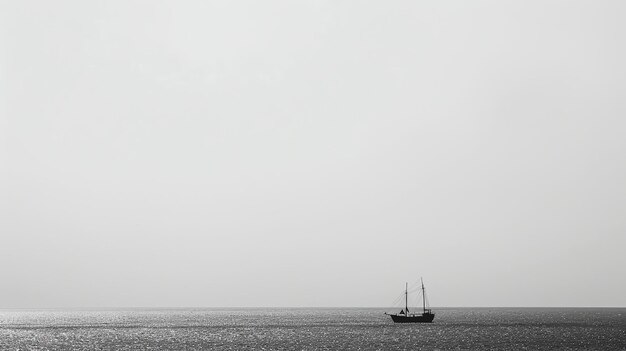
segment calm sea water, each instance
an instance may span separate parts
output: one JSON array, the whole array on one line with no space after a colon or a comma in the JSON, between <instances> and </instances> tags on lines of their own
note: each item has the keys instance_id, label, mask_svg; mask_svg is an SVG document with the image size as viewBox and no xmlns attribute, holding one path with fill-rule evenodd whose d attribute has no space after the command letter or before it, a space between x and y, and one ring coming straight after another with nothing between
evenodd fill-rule
<instances>
[{"instance_id":1,"label":"calm sea water","mask_svg":"<svg viewBox=\"0 0 626 351\"><path fill-rule=\"evenodd\" d=\"M381 309L180 309L146 310L64 311L57 310L37 311L0 310L0 350L466 350L626 350L626 309L515 309L503 308L457 309L434 309L437 314L434 324L393 324Z\"/></svg>"}]
</instances>

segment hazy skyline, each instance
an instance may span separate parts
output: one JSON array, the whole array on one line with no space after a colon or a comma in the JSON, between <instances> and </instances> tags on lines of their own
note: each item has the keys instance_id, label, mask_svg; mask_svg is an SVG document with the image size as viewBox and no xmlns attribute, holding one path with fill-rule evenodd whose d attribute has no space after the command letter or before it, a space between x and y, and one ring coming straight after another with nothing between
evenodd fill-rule
<instances>
[{"instance_id":1,"label":"hazy skyline","mask_svg":"<svg viewBox=\"0 0 626 351\"><path fill-rule=\"evenodd\" d=\"M626 3L617 1L15 1L0 1L0 209L0 308L139 306L388 306L405 284L425 278L432 306L626 306L626 81Z\"/></svg>"}]
</instances>

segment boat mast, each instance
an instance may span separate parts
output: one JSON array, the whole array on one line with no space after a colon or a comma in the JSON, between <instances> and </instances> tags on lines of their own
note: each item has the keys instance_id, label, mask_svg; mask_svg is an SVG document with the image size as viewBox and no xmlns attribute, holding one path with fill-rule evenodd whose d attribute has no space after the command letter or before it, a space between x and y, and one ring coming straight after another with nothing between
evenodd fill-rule
<instances>
[{"instance_id":1,"label":"boat mast","mask_svg":"<svg viewBox=\"0 0 626 351\"><path fill-rule=\"evenodd\" d=\"M409 311L408 308L408 281L405 286L405 309L407 316Z\"/></svg>"},{"instance_id":2,"label":"boat mast","mask_svg":"<svg viewBox=\"0 0 626 351\"><path fill-rule=\"evenodd\" d=\"M423 309L424 313L426 312L425 303L425 290L423 282L423 279L421 278L420 277L421 281L422 288L423 304Z\"/></svg>"}]
</instances>

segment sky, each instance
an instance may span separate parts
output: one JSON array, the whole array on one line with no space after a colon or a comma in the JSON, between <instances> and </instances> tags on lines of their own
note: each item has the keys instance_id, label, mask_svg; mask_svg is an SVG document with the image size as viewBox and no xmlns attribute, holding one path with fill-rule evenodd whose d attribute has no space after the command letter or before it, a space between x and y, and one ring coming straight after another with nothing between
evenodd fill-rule
<instances>
[{"instance_id":1,"label":"sky","mask_svg":"<svg viewBox=\"0 0 626 351\"><path fill-rule=\"evenodd\" d=\"M199 1L68 1L0 1L0 308L139 307L337 307L389 306L408 283L424 278L432 306L626 306L626 26L624 1L495 1L346 1Z\"/></svg>"}]
</instances>

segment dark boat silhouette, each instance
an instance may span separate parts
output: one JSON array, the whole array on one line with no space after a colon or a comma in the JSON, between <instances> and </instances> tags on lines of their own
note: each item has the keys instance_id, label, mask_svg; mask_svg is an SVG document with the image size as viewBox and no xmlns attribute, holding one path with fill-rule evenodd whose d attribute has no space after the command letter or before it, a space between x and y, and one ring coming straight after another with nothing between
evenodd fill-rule
<instances>
[{"instance_id":1,"label":"dark boat silhouette","mask_svg":"<svg viewBox=\"0 0 626 351\"><path fill-rule=\"evenodd\" d=\"M423 309L422 313L410 313L408 306L408 283L406 283L405 294L405 308L397 314L392 314L384 313L390 315L394 323L432 323L434 319L435 315L431 309L427 309L426 306L425 288L422 279L421 282L422 297L423 305Z\"/></svg>"}]
</instances>

